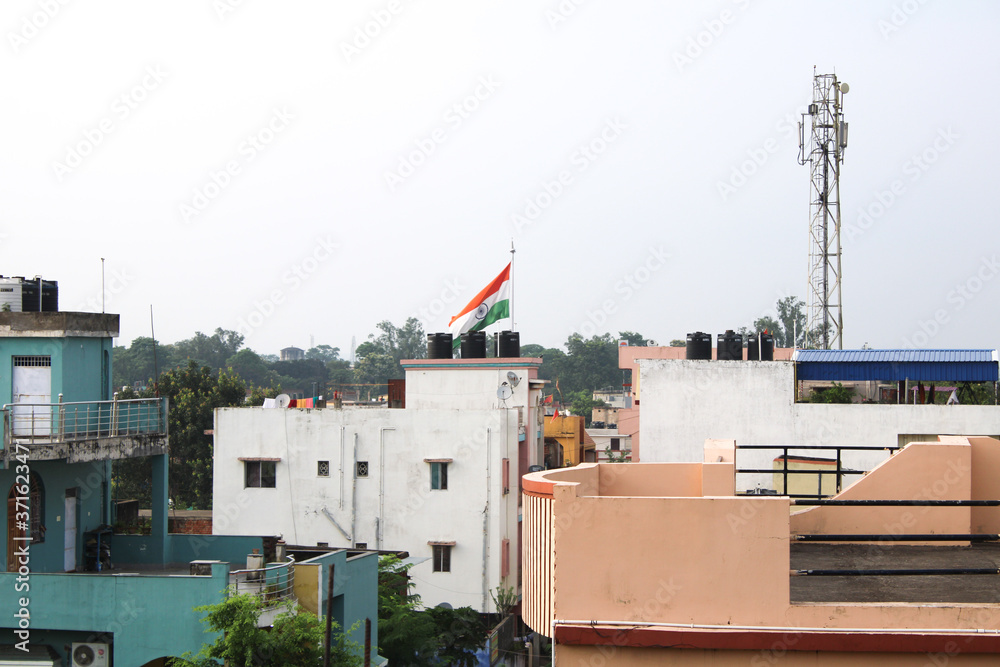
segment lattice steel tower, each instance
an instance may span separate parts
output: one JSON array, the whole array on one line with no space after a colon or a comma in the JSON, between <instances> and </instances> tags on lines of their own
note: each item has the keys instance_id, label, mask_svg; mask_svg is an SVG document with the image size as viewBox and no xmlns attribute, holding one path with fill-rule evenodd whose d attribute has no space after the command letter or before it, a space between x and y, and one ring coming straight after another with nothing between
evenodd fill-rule
<instances>
[{"instance_id":1,"label":"lattice steel tower","mask_svg":"<svg viewBox=\"0 0 1000 667\"><path fill-rule=\"evenodd\" d=\"M823 349L842 349L841 246L840 166L847 143L848 124L843 120L842 97L850 89L846 83L838 82L835 74L817 75L814 67L813 99L799 126L800 138L799 164L809 164L811 175L810 203L808 288L806 347L817 347Z\"/></svg>"}]
</instances>

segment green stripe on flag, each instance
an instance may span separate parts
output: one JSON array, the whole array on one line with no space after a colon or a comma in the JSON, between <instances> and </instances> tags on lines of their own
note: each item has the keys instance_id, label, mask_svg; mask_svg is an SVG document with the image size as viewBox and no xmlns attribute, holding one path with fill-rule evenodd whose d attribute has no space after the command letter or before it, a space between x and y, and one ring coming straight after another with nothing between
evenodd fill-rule
<instances>
[{"instance_id":1,"label":"green stripe on flag","mask_svg":"<svg viewBox=\"0 0 1000 667\"><path fill-rule=\"evenodd\" d=\"M489 310L484 318L476 322L467 332L472 331L479 331L492 324L498 321L509 317L509 298L494 304ZM460 345L460 336L453 339L453 348L458 348Z\"/></svg>"}]
</instances>

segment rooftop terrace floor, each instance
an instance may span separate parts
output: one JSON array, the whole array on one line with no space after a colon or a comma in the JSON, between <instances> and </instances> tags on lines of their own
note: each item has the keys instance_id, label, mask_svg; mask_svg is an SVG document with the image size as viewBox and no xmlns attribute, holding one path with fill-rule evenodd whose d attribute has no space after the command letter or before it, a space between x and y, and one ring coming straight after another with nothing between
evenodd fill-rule
<instances>
[{"instance_id":1,"label":"rooftop terrace floor","mask_svg":"<svg viewBox=\"0 0 1000 667\"><path fill-rule=\"evenodd\" d=\"M1000 603L1000 575L969 575L845 576L791 576L790 594L792 602L855 602ZM902 569L955 568L1000 569L1000 543L966 546L909 546L885 544L791 544L791 570L822 569Z\"/></svg>"}]
</instances>

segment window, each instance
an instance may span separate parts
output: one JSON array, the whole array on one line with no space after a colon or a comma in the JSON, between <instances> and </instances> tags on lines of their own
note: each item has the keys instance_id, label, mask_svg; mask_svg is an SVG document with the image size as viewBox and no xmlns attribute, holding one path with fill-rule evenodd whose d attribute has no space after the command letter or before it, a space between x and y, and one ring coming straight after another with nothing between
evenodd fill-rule
<instances>
[{"instance_id":1,"label":"window","mask_svg":"<svg viewBox=\"0 0 1000 667\"><path fill-rule=\"evenodd\" d=\"M13 366L18 367L51 367L51 356L37 356L12 356Z\"/></svg>"},{"instance_id":2,"label":"window","mask_svg":"<svg viewBox=\"0 0 1000 667\"><path fill-rule=\"evenodd\" d=\"M431 542L433 553L433 572L450 572L450 568L451 550L454 545L454 542L445 542L437 543Z\"/></svg>"},{"instance_id":3,"label":"window","mask_svg":"<svg viewBox=\"0 0 1000 667\"><path fill-rule=\"evenodd\" d=\"M365 542L357 542L353 547L357 550L367 550L367 543Z\"/></svg>"},{"instance_id":4,"label":"window","mask_svg":"<svg viewBox=\"0 0 1000 667\"><path fill-rule=\"evenodd\" d=\"M448 462L433 462L430 464L431 478L431 489L438 490L446 490L448 487L447 483L448 479L447 475L448 469Z\"/></svg>"},{"instance_id":5,"label":"window","mask_svg":"<svg viewBox=\"0 0 1000 667\"><path fill-rule=\"evenodd\" d=\"M245 488L276 488L276 461L254 460L248 460L244 462L245 464Z\"/></svg>"},{"instance_id":6,"label":"window","mask_svg":"<svg viewBox=\"0 0 1000 667\"><path fill-rule=\"evenodd\" d=\"M356 477L361 478L367 478L369 473L369 466L368 461L356 461Z\"/></svg>"},{"instance_id":7,"label":"window","mask_svg":"<svg viewBox=\"0 0 1000 667\"><path fill-rule=\"evenodd\" d=\"M620 438L610 438L610 451L620 451Z\"/></svg>"},{"instance_id":8,"label":"window","mask_svg":"<svg viewBox=\"0 0 1000 667\"><path fill-rule=\"evenodd\" d=\"M317 468L317 475L321 477L330 477L330 468L329 461L318 461Z\"/></svg>"}]
</instances>

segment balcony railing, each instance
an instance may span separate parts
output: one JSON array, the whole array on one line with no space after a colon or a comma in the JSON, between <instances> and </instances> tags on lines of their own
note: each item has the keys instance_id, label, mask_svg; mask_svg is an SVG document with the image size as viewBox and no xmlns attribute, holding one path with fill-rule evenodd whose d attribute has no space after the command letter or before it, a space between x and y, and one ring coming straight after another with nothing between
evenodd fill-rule
<instances>
[{"instance_id":1,"label":"balcony railing","mask_svg":"<svg viewBox=\"0 0 1000 667\"><path fill-rule=\"evenodd\" d=\"M278 605L286 600L294 598L294 581L295 561L290 556L287 562L260 568L237 571L231 573L232 589L234 595L249 594L259 597L268 606Z\"/></svg>"},{"instance_id":2,"label":"balcony railing","mask_svg":"<svg viewBox=\"0 0 1000 667\"><path fill-rule=\"evenodd\" d=\"M68 442L145 434L152 435L167 435L166 398L46 403L23 403L7 404L3 405L4 436L6 442Z\"/></svg>"}]
</instances>

